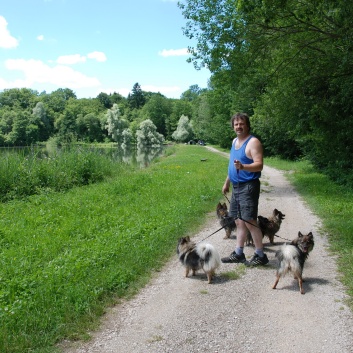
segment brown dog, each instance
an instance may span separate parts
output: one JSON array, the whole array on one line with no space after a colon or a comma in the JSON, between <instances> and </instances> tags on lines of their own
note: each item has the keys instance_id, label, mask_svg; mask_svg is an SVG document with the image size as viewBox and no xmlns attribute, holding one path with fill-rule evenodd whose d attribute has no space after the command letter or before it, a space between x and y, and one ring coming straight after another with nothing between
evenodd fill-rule
<instances>
[{"instance_id":1,"label":"brown dog","mask_svg":"<svg viewBox=\"0 0 353 353\"><path fill-rule=\"evenodd\" d=\"M217 205L216 212L221 226L224 227L226 234L224 238L225 239L226 239L230 238L231 234L236 228L235 220L231 217L229 216L228 209L226 203L223 203L223 205L220 201Z\"/></svg>"},{"instance_id":2,"label":"brown dog","mask_svg":"<svg viewBox=\"0 0 353 353\"><path fill-rule=\"evenodd\" d=\"M269 239L271 244L275 243L274 242L274 237L279 230L283 219L285 218L285 214L275 208L271 217L267 218L260 215L258 217L258 224L262 232L264 238L266 235Z\"/></svg>"},{"instance_id":3,"label":"brown dog","mask_svg":"<svg viewBox=\"0 0 353 353\"><path fill-rule=\"evenodd\" d=\"M294 278L298 279L299 286L301 294L304 294L302 274L304 266L305 261L312 250L314 246L314 240L313 235L311 232L305 235L298 231L298 237L291 242L290 244L284 245L276 252L276 257L278 261L276 276L276 280L272 288L275 290L280 278L285 276L286 273L291 272L294 274Z\"/></svg>"}]
</instances>

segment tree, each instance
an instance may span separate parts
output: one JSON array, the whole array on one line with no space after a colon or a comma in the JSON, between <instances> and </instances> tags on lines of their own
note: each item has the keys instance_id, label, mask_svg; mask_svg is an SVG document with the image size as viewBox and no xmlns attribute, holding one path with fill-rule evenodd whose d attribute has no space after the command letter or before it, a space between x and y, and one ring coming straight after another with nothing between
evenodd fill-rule
<instances>
[{"instance_id":1,"label":"tree","mask_svg":"<svg viewBox=\"0 0 353 353\"><path fill-rule=\"evenodd\" d=\"M163 144L164 140L164 139L163 135L158 133L156 127L150 119L144 121L140 124L139 128L136 133L137 144L137 148L140 149L144 149L148 148L159 147Z\"/></svg>"},{"instance_id":2,"label":"tree","mask_svg":"<svg viewBox=\"0 0 353 353\"><path fill-rule=\"evenodd\" d=\"M101 124L100 117L95 113L89 113L85 115L80 114L76 121L77 131L79 139L88 142L104 142L104 137Z\"/></svg>"},{"instance_id":3,"label":"tree","mask_svg":"<svg viewBox=\"0 0 353 353\"><path fill-rule=\"evenodd\" d=\"M29 113L22 111L18 111L14 118L12 127L11 131L5 138L5 143L10 145L17 146L26 146L34 142L33 139L33 134L30 133L33 132L33 126L28 129L29 123Z\"/></svg>"},{"instance_id":4,"label":"tree","mask_svg":"<svg viewBox=\"0 0 353 353\"><path fill-rule=\"evenodd\" d=\"M138 109L142 108L145 103L145 97L140 85L137 83L135 83L132 89L132 93L129 93L127 98L130 108L134 109Z\"/></svg>"},{"instance_id":5,"label":"tree","mask_svg":"<svg viewBox=\"0 0 353 353\"><path fill-rule=\"evenodd\" d=\"M166 97L160 94L154 94L143 107L141 113L144 120L150 119L156 127L158 132L166 137L166 121L170 115L172 110L171 103Z\"/></svg>"},{"instance_id":6,"label":"tree","mask_svg":"<svg viewBox=\"0 0 353 353\"><path fill-rule=\"evenodd\" d=\"M122 133L122 140L121 147L125 150L126 150L130 148L133 141L133 137L132 132L129 128L125 129L124 129Z\"/></svg>"},{"instance_id":7,"label":"tree","mask_svg":"<svg viewBox=\"0 0 353 353\"><path fill-rule=\"evenodd\" d=\"M34 108L33 107L32 116L30 122L38 127L38 140L36 141L46 141L50 136L53 130L53 126L51 122L49 121L44 104L42 102L38 102Z\"/></svg>"},{"instance_id":8,"label":"tree","mask_svg":"<svg viewBox=\"0 0 353 353\"><path fill-rule=\"evenodd\" d=\"M105 108L110 109L112 107L113 103L111 101L110 97L107 93L101 92L97 97L97 98L100 102Z\"/></svg>"},{"instance_id":9,"label":"tree","mask_svg":"<svg viewBox=\"0 0 353 353\"><path fill-rule=\"evenodd\" d=\"M41 97L42 102L51 110L56 113L62 113L64 110L69 99L77 99L76 95L71 89L65 88L67 89L61 89L61 88L49 94L46 94Z\"/></svg>"},{"instance_id":10,"label":"tree","mask_svg":"<svg viewBox=\"0 0 353 353\"><path fill-rule=\"evenodd\" d=\"M123 141L123 136L122 134L124 130L128 127L128 122L125 120L120 118L120 113L119 108L117 104L114 104L112 108L107 110L106 117L106 123L105 127L108 131L108 135L110 135L113 140L114 141L115 141L120 145Z\"/></svg>"},{"instance_id":11,"label":"tree","mask_svg":"<svg viewBox=\"0 0 353 353\"><path fill-rule=\"evenodd\" d=\"M188 116L191 120L193 116L193 106L191 102L187 100L183 100L181 99L179 100L174 100L172 103L172 112L166 120L166 134L167 138L171 138L171 137L173 133L177 128L178 122L181 116L183 115Z\"/></svg>"},{"instance_id":12,"label":"tree","mask_svg":"<svg viewBox=\"0 0 353 353\"><path fill-rule=\"evenodd\" d=\"M22 109L26 109L34 107L38 100L38 92L27 88L14 88L10 89L6 89L0 93L0 107L8 106L12 108L14 107L18 107Z\"/></svg>"},{"instance_id":13,"label":"tree","mask_svg":"<svg viewBox=\"0 0 353 353\"><path fill-rule=\"evenodd\" d=\"M180 99L182 100L186 100L190 102L191 102L196 99L201 94L202 90L197 84L195 85L191 85L188 90L182 93Z\"/></svg>"},{"instance_id":14,"label":"tree","mask_svg":"<svg viewBox=\"0 0 353 353\"><path fill-rule=\"evenodd\" d=\"M175 140L179 142L184 142L188 141L192 138L193 134L192 126L191 125L187 116L183 115L179 118L179 122L176 131L172 134L172 138Z\"/></svg>"},{"instance_id":15,"label":"tree","mask_svg":"<svg viewBox=\"0 0 353 353\"><path fill-rule=\"evenodd\" d=\"M212 121L212 114L209 100L206 93L200 96L195 103L195 112L193 116L192 123L193 130L195 135L197 139L202 140L210 140L209 137L213 135L211 130L213 126Z\"/></svg>"}]
</instances>

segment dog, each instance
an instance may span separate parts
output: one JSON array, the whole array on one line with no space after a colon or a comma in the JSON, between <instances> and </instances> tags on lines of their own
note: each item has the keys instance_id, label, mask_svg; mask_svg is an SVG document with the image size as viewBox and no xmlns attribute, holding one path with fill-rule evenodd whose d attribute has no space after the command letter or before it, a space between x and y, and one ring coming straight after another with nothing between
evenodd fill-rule
<instances>
[{"instance_id":1,"label":"dog","mask_svg":"<svg viewBox=\"0 0 353 353\"><path fill-rule=\"evenodd\" d=\"M208 282L210 284L217 268L221 265L221 261L220 256L216 249L212 245L208 243L204 243L196 244L192 241L191 241L189 236L178 239L177 251L178 258L185 268L185 277L189 277L188 276L191 270L193 276L195 275L197 270L203 269L207 276Z\"/></svg>"},{"instance_id":2,"label":"dog","mask_svg":"<svg viewBox=\"0 0 353 353\"><path fill-rule=\"evenodd\" d=\"M266 235L269 239L271 244L275 243L274 242L274 237L279 230L283 219L285 218L285 214L275 208L271 217L267 218L260 215L258 217L258 225L262 232L264 238Z\"/></svg>"},{"instance_id":3,"label":"dog","mask_svg":"<svg viewBox=\"0 0 353 353\"><path fill-rule=\"evenodd\" d=\"M314 245L314 238L312 232L307 233L309 234L304 235L300 232L298 232L298 237L289 244L284 245L277 251L275 255L277 259L278 263L276 274L276 280L272 288L275 290L280 278L285 276L288 272L292 272L294 274L294 278L298 279L299 287L301 294L305 294L303 287L303 281L302 274L304 266L305 261L310 253L313 249Z\"/></svg>"},{"instance_id":4,"label":"dog","mask_svg":"<svg viewBox=\"0 0 353 353\"><path fill-rule=\"evenodd\" d=\"M236 224L234 218L229 216L228 209L226 203L223 203L223 205L220 201L217 205L216 212L221 226L224 227L226 235L225 235L224 239L229 239L231 235L232 232L236 230Z\"/></svg>"}]
</instances>

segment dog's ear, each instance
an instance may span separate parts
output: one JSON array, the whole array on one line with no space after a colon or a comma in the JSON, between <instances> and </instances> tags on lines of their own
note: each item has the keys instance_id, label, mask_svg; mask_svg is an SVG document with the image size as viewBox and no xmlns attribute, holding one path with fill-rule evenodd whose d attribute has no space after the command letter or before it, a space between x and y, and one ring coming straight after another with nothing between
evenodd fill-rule
<instances>
[{"instance_id":1,"label":"dog's ear","mask_svg":"<svg viewBox=\"0 0 353 353\"><path fill-rule=\"evenodd\" d=\"M299 230L298 235L299 238L303 237L303 235Z\"/></svg>"},{"instance_id":2,"label":"dog's ear","mask_svg":"<svg viewBox=\"0 0 353 353\"><path fill-rule=\"evenodd\" d=\"M190 241L190 237L188 236L187 236L183 239L185 239L185 241L189 242Z\"/></svg>"}]
</instances>

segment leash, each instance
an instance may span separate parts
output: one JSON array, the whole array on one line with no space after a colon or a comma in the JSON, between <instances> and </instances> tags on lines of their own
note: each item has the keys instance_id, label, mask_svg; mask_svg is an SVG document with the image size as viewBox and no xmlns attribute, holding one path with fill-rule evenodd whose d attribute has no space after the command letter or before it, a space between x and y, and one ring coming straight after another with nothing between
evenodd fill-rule
<instances>
[{"instance_id":1,"label":"leash","mask_svg":"<svg viewBox=\"0 0 353 353\"><path fill-rule=\"evenodd\" d=\"M204 241L205 240L213 235L226 227L228 225L224 225L226 226L223 226L212 233L206 237L196 243L197 244Z\"/></svg>"},{"instance_id":2,"label":"leash","mask_svg":"<svg viewBox=\"0 0 353 353\"><path fill-rule=\"evenodd\" d=\"M288 241L292 242L292 240L285 238L282 237L275 234L274 236L282 239Z\"/></svg>"},{"instance_id":3,"label":"leash","mask_svg":"<svg viewBox=\"0 0 353 353\"><path fill-rule=\"evenodd\" d=\"M262 229L257 225L253 224L248 221L241 218L240 209L240 205L239 198L240 200L239 175L239 169L237 169L238 182L237 183L237 216L238 217L234 218L234 223L236 219L238 219L242 220L242 221L260 229ZM201 242L202 242L210 237L223 229L229 225L227 224L223 226L196 243L197 244ZM291 241L291 240L281 237L277 235L273 235L284 240ZM227 194L223 194L226 199L230 205L230 201L226 195ZM233 217L228 217L231 218Z\"/></svg>"}]
</instances>

